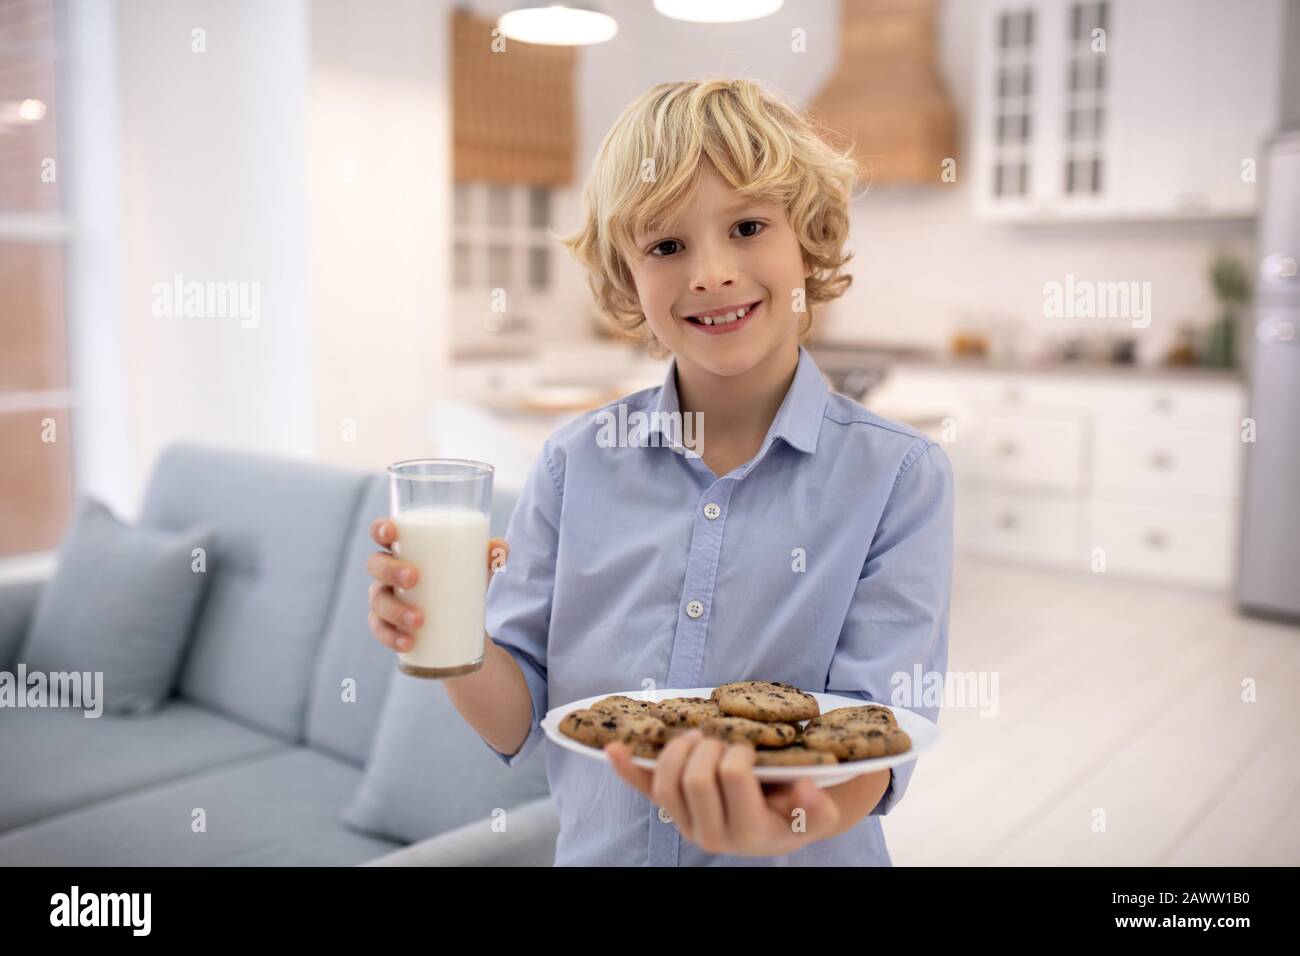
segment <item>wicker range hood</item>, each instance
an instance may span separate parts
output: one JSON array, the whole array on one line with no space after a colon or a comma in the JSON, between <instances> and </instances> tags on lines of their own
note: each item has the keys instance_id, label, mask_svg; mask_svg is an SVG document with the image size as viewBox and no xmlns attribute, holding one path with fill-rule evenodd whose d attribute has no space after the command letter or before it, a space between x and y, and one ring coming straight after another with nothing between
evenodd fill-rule
<instances>
[{"instance_id":1,"label":"wicker range hood","mask_svg":"<svg viewBox=\"0 0 1300 956\"><path fill-rule=\"evenodd\" d=\"M956 156L956 115L938 67L935 0L841 0L840 52L837 70L809 106L809 111L829 127L854 141L860 181L872 183L940 184L943 159Z\"/></svg>"}]
</instances>

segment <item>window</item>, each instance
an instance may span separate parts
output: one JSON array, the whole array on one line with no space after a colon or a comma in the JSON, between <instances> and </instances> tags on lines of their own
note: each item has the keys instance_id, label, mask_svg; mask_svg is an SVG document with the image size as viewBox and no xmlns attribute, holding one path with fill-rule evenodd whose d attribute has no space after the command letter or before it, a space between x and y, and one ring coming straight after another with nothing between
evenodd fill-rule
<instances>
[{"instance_id":1,"label":"window","mask_svg":"<svg viewBox=\"0 0 1300 956\"><path fill-rule=\"evenodd\" d=\"M469 313L480 316L482 328L494 335L524 330L532 323L528 315L548 306L547 298L553 294L553 258L558 245L546 235L551 223L553 191L547 187L524 184L465 182L455 184L455 220L452 228L453 284L458 296L458 314L463 318ZM478 337L470 334L467 322L456 323L457 339L471 352ZM504 314L493 307L504 304ZM504 292L504 303L497 298Z\"/></svg>"},{"instance_id":2,"label":"window","mask_svg":"<svg viewBox=\"0 0 1300 956\"><path fill-rule=\"evenodd\" d=\"M452 12L453 226L451 251L457 320L453 325L453 352L458 357L501 349L512 351L530 346L529 333L537 329L537 319L555 310L555 256L561 247L546 235L552 224L555 191L572 184L575 151L574 90L576 55L574 48L500 41L493 18L478 18L464 8Z\"/></svg>"},{"instance_id":3,"label":"window","mask_svg":"<svg viewBox=\"0 0 1300 956\"><path fill-rule=\"evenodd\" d=\"M68 226L61 184L66 174L58 131L61 114L58 69L61 59L59 13L63 8L52 0L0 0L0 450L0 557L47 550L56 546L66 527L73 498L72 411L64 295Z\"/></svg>"}]
</instances>

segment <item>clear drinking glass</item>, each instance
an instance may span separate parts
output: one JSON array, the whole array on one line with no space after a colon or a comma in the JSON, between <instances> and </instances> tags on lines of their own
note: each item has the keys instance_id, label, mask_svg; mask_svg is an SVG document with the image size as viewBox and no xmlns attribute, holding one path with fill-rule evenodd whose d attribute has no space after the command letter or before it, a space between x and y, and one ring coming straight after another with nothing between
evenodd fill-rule
<instances>
[{"instance_id":1,"label":"clear drinking glass","mask_svg":"<svg viewBox=\"0 0 1300 956\"><path fill-rule=\"evenodd\" d=\"M423 624L413 635L413 647L399 654L399 669L409 675L430 678L444 678L473 672L482 666L485 654L485 603L488 575L487 553L491 510L493 466L482 462L457 459L423 459L398 462L389 467L391 515L398 531L393 553L418 567L418 580L413 588L395 588L397 595L423 612Z\"/></svg>"}]
</instances>

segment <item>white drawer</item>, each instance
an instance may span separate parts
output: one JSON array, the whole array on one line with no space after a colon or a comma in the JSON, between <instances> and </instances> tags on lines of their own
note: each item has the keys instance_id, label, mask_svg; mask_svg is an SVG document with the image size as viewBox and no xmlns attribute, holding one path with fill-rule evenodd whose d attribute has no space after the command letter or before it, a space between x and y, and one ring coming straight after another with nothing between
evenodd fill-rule
<instances>
[{"instance_id":1,"label":"white drawer","mask_svg":"<svg viewBox=\"0 0 1300 956\"><path fill-rule=\"evenodd\" d=\"M1100 548L1104 551L1107 573L1125 574L1225 590L1232 583L1236 558L1236 523L1232 513L1188 510L1139 505L1110 501L1096 501L1092 506L1087 549Z\"/></svg>"},{"instance_id":2,"label":"white drawer","mask_svg":"<svg viewBox=\"0 0 1300 956\"><path fill-rule=\"evenodd\" d=\"M1056 414L1085 414L1091 407L1094 389L1076 382L1047 378L1040 375L1009 375L985 375L967 380L962 384L971 404L978 412L1001 416Z\"/></svg>"},{"instance_id":3,"label":"white drawer","mask_svg":"<svg viewBox=\"0 0 1300 956\"><path fill-rule=\"evenodd\" d=\"M953 444L954 466L966 478L979 483L1075 493L1083 489L1085 473L1084 424L1079 420L1034 418L997 418L982 416L969 420Z\"/></svg>"},{"instance_id":4,"label":"white drawer","mask_svg":"<svg viewBox=\"0 0 1300 956\"><path fill-rule=\"evenodd\" d=\"M1095 411L1099 416L1127 424L1219 432L1231 428L1240 432L1240 421L1245 415L1245 393L1243 384L1230 382L1206 382L1202 383L1115 383L1112 387L1096 390Z\"/></svg>"},{"instance_id":5,"label":"white drawer","mask_svg":"<svg viewBox=\"0 0 1300 956\"><path fill-rule=\"evenodd\" d=\"M1008 494L963 487L958 491L955 520L958 543L964 550L1056 564L1084 566L1085 555L1081 548L1081 534L1084 517L1083 506L1080 502L1040 495L1024 494Z\"/></svg>"},{"instance_id":6,"label":"white drawer","mask_svg":"<svg viewBox=\"0 0 1300 956\"><path fill-rule=\"evenodd\" d=\"M1171 498L1203 503L1212 510L1228 510L1235 501L1243 446L1235 429L1224 428L1217 432L1161 428L1124 427L1109 421L1101 421L1096 428L1093 464L1093 485L1098 494L1117 495L1134 492L1161 498L1157 504L1169 504Z\"/></svg>"}]
</instances>

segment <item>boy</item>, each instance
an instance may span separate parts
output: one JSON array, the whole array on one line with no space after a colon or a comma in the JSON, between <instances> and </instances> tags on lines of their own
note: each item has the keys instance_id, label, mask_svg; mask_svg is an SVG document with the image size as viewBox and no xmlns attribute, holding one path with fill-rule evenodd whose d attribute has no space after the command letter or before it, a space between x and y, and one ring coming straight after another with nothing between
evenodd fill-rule
<instances>
[{"instance_id":1,"label":"boy","mask_svg":"<svg viewBox=\"0 0 1300 956\"><path fill-rule=\"evenodd\" d=\"M811 326L808 306L842 295L853 160L830 149L800 114L751 81L712 79L655 86L626 108L604 140L584 192L586 219L578 233L561 240L587 268L595 300L614 321L674 355L665 381L565 425L549 438L521 494L506 536L509 562L488 584L486 661L478 672L445 681L453 703L499 757L511 767L537 747L547 708L572 700L650 687L687 689L753 679L895 704L936 720L938 707L890 695L892 674L946 670L954 482L944 450L915 429L888 421L830 390L801 342ZM612 768L558 747L546 748L548 778L560 819L555 865L891 865L879 821L903 796L914 761L821 790L806 782L764 789L753 774L754 750L691 733L672 739L649 772L630 763L625 745L607 745ZM390 590L411 567L383 552L372 556L372 630L388 646L400 650L419 620ZM650 423L632 440L609 441L613 416ZM373 537L385 547L393 542L392 521L379 520Z\"/></svg>"}]
</instances>

